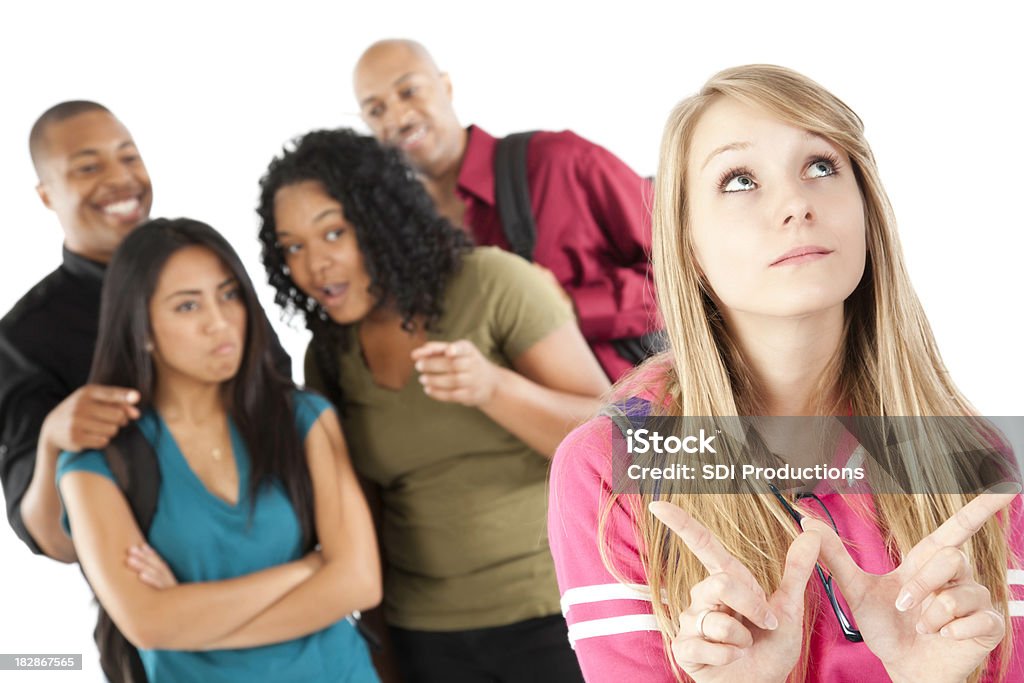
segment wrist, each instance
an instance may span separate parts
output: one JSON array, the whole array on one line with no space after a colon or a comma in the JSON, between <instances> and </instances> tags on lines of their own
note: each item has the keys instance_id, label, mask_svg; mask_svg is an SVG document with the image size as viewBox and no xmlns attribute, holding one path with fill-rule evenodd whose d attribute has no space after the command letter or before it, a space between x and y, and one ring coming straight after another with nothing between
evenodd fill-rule
<instances>
[{"instance_id":1,"label":"wrist","mask_svg":"<svg viewBox=\"0 0 1024 683\"><path fill-rule=\"evenodd\" d=\"M45 420L40 430L36 449L35 472L50 472L55 470L58 457L63 449L55 443Z\"/></svg>"},{"instance_id":2,"label":"wrist","mask_svg":"<svg viewBox=\"0 0 1024 683\"><path fill-rule=\"evenodd\" d=\"M493 376L491 389L477 407L486 414L490 414L495 408L503 402L519 375L513 371L496 365L492 365Z\"/></svg>"},{"instance_id":3,"label":"wrist","mask_svg":"<svg viewBox=\"0 0 1024 683\"><path fill-rule=\"evenodd\" d=\"M37 444L38 450L44 450L48 451L53 450L55 445L52 438L52 424L50 415L47 415L41 423L39 433Z\"/></svg>"},{"instance_id":4,"label":"wrist","mask_svg":"<svg viewBox=\"0 0 1024 683\"><path fill-rule=\"evenodd\" d=\"M51 455L54 460L62 450L75 450L66 446L61 441L58 424L59 420L55 419L53 412L44 419L39 432L38 444L47 454Z\"/></svg>"}]
</instances>

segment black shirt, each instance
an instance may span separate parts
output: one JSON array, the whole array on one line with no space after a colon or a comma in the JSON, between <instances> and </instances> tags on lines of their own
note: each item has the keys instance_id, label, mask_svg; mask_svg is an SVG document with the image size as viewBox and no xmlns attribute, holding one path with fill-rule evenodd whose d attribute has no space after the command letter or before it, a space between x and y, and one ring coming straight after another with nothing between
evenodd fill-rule
<instances>
[{"instance_id":1,"label":"black shirt","mask_svg":"<svg viewBox=\"0 0 1024 683\"><path fill-rule=\"evenodd\" d=\"M8 519L16 534L36 553L42 552L26 529L20 514L20 502L33 477L38 437L45 417L64 399L87 382L98 333L99 310L105 266L63 249L63 264L33 287L0 321L0 472ZM271 341L279 369L290 378L290 361L272 330Z\"/></svg>"},{"instance_id":2,"label":"black shirt","mask_svg":"<svg viewBox=\"0 0 1024 683\"><path fill-rule=\"evenodd\" d=\"M44 418L65 398L87 382L98 332L100 298L105 266L64 249L62 265L29 290L0 321L0 471L9 522L19 537L37 554L41 551L25 528L20 512L20 503L33 475L38 437Z\"/></svg>"}]
</instances>

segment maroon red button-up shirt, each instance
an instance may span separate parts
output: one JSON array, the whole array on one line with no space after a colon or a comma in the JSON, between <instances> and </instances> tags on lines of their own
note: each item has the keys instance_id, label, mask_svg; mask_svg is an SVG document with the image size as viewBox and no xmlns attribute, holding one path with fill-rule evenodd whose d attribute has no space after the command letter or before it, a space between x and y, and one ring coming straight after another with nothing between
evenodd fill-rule
<instances>
[{"instance_id":1,"label":"maroon red button-up shirt","mask_svg":"<svg viewBox=\"0 0 1024 683\"><path fill-rule=\"evenodd\" d=\"M654 304L654 291L650 265L650 184L611 153L569 131L539 132L531 137L527 152L527 175L537 234L534 261L552 271L574 302L581 330L608 376L614 381L632 367L609 342L614 339L636 337L661 327ZM458 175L457 192L466 204L465 223L478 244L510 248L501 224L495 198L494 160L497 140L477 126L469 127L467 149Z\"/></svg>"}]
</instances>

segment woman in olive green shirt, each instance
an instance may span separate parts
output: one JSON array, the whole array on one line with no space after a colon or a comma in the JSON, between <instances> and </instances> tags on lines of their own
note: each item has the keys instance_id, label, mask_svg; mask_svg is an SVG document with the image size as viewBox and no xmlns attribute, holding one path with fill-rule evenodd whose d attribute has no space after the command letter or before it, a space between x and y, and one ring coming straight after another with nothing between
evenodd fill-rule
<instances>
[{"instance_id":1,"label":"woman in olive green shirt","mask_svg":"<svg viewBox=\"0 0 1024 683\"><path fill-rule=\"evenodd\" d=\"M301 312L314 335L306 357L306 381L336 401L356 470L380 487L380 532L386 562L384 610L406 680L485 681L582 681L567 641L545 529L547 463L559 442L578 422L592 414L609 384L575 324L571 303L545 272L516 256L494 248L472 248L468 237L437 214L431 200L395 152L349 130L311 132L273 162L261 182L263 260L279 302L290 312Z\"/></svg>"}]
</instances>

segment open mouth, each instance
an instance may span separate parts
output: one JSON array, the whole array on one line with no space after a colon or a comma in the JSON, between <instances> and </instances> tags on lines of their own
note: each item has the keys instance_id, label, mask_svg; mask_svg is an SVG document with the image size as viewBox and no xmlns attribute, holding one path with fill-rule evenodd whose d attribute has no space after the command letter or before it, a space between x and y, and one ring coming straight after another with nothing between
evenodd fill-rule
<instances>
[{"instance_id":1,"label":"open mouth","mask_svg":"<svg viewBox=\"0 0 1024 683\"><path fill-rule=\"evenodd\" d=\"M328 307L335 305L343 299L347 291L348 287L348 283L334 283L320 287L319 290L320 295L319 298L322 305Z\"/></svg>"},{"instance_id":2,"label":"open mouth","mask_svg":"<svg viewBox=\"0 0 1024 683\"><path fill-rule=\"evenodd\" d=\"M142 216L142 204L138 196L114 201L100 205L100 209L104 215L123 221L140 220Z\"/></svg>"}]
</instances>

